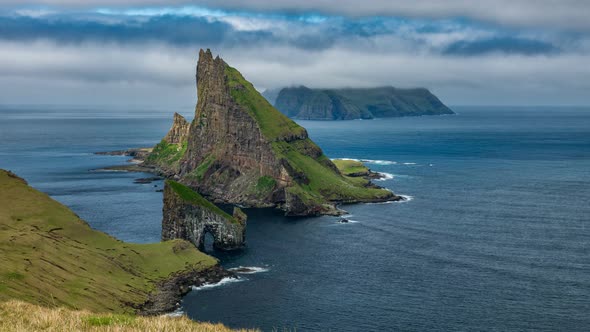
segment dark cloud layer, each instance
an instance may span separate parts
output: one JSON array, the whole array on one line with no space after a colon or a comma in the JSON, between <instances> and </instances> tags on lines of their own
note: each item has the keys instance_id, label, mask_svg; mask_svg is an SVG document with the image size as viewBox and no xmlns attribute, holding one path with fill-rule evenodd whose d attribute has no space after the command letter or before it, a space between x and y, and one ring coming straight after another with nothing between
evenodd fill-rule
<instances>
[{"instance_id":1,"label":"dark cloud layer","mask_svg":"<svg viewBox=\"0 0 590 332\"><path fill-rule=\"evenodd\" d=\"M229 24L217 21L209 21L205 18L191 17L164 16L145 19L136 19L132 18L119 22L114 22L95 20L81 20L64 17L35 18L23 16L13 16L11 17L0 17L0 38L7 40L25 40L48 39L66 43L74 43L88 41L130 43L139 43L153 41L160 41L177 45L192 45L203 43L216 45L226 40L236 40L242 43L248 43L264 38L271 38L270 34L262 31L252 32L235 32Z\"/></svg>"},{"instance_id":2,"label":"dark cloud layer","mask_svg":"<svg viewBox=\"0 0 590 332\"><path fill-rule=\"evenodd\" d=\"M317 23L312 23L286 19L278 20L275 24L287 24L288 28L269 27L244 31L219 18L166 15L145 17L109 16L94 14L81 19L73 15L50 15L38 17L15 15L0 17L0 39L14 41L52 40L59 43L103 42L132 43L160 42L178 46L210 45L212 47L260 47L268 45L276 46L283 45L309 50L325 50L341 42L364 47L380 37L394 37L414 48L428 47L433 51L445 54L472 55L480 55L488 53L531 54L548 54L557 52L560 48L548 41L514 37L505 37L503 31L492 31L496 36L474 39L467 34L464 39L455 40L446 45L434 45L428 39L434 34L461 32L463 27L454 27L452 32L446 24L403 23L397 20L376 19L350 20L335 18Z\"/></svg>"},{"instance_id":3,"label":"dark cloud layer","mask_svg":"<svg viewBox=\"0 0 590 332\"><path fill-rule=\"evenodd\" d=\"M542 54L551 55L559 52L559 48L550 43L542 41L529 39L509 37L497 37L493 38L473 41L458 41L451 44L443 51L444 54L457 55L474 56L497 52L511 54L516 54L533 55Z\"/></svg>"},{"instance_id":4,"label":"dark cloud layer","mask_svg":"<svg viewBox=\"0 0 590 332\"><path fill-rule=\"evenodd\" d=\"M233 10L243 10L261 12L318 13L356 17L363 16L401 16L419 18L445 18L462 17L499 24L514 26L545 27L579 30L590 30L590 21L588 17L590 10L590 2L585 0L478 0L474 1L456 0L417 0L413 1L401 0L366 0L361 3L357 0L319 0L311 1L289 0L124 0L3 0L0 4L8 8L18 6L54 6L65 8L131 7L194 5L228 9Z\"/></svg>"}]
</instances>

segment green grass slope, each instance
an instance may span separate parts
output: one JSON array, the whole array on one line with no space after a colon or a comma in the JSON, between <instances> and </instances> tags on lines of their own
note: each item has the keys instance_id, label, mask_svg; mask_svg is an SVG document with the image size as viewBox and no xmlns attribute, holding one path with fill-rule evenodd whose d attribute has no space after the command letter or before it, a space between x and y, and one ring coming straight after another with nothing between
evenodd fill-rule
<instances>
[{"instance_id":1,"label":"green grass slope","mask_svg":"<svg viewBox=\"0 0 590 332\"><path fill-rule=\"evenodd\" d=\"M334 159L333 162L338 168L343 175L349 176L362 174L366 174L368 175L370 171L368 167L365 166L362 162L354 160L344 159Z\"/></svg>"},{"instance_id":2,"label":"green grass slope","mask_svg":"<svg viewBox=\"0 0 590 332\"><path fill-rule=\"evenodd\" d=\"M133 309L128 304L139 304L145 301L149 293L155 290L156 283L177 272L193 269L201 270L218 264L215 259L200 252L186 242L179 240L153 244L133 244L120 241L104 233L92 229L68 208L29 186L23 180L4 170L0 170L0 256L2 260L0 266L0 301L15 299L47 306L65 306L70 308L104 312L132 313Z\"/></svg>"},{"instance_id":3,"label":"green grass slope","mask_svg":"<svg viewBox=\"0 0 590 332\"><path fill-rule=\"evenodd\" d=\"M270 141L273 149L278 158L286 161L295 173L300 174L300 178L289 190L298 196L305 202L323 205L329 201L340 201L347 202L383 200L392 197L391 192L371 186L368 180L343 176L315 143L310 138L300 139L291 139L295 137L307 137L305 129L274 108L236 69L226 66L226 72L232 97L238 104L242 105L257 122L266 138Z\"/></svg>"},{"instance_id":4,"label":"green grass slope","mask_svg":"<svg viewBox=\"0 0 590 332\"><path fill-rule=\"evenodd\" d=\"M242 105L257 122L263 134L268 140L273 141L282 140L287 137L300 136L305 133L305 129L274 108L254 87L254 86L243 77L239 71L232 67L226 66L225 74L228 78L232 98L239 104Z\"/></svg>"},{"instance_id":5,"label":"green grass slope","mask_svg":"<svg viewBox=\"0 0 590 332\"><path fill-rule=\"evenodd\" d=\"M201 195L195 191L188 187L182 184L172 180L166 180L167 183L181 199L189 203L199 206L203 207L224 218L228 221L232 223L239 223L236 219L227 213L217 206L206 199Z\"/></svg>"},{"instance_id":6,"label":"green grass slope","mask_svg":"<svg viewBox=\"0 0 590 332\"><path fill-rule=\"evenodd\" d=\"M187 142L185 141L179 144L169 143L162 139L161 142L154 146L152 151L146 159L146 164L151 165L156 165L161 167L164 169L168 169L176 171L178 170L180 161L184 155L187 149Z\"/></svg>"}]
</instances>

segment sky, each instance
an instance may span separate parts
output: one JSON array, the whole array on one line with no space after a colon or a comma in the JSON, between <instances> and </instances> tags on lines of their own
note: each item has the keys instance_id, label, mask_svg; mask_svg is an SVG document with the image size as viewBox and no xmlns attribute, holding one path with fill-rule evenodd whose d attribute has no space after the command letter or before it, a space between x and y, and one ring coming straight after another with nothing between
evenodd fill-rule
<instances>
[{"instance_id":1,"label":"sky","mask_svg":"<svg viewBox=\"0 0 590 332\"><path fill-rule=\"evenodd\" d=\"M164 0L0 0L0 104L133 105L158 108L193 105L196 99L195 69L199 48L209 48L238 70L260 90L300 85L319 88L388 86L428 88L448 105L590 105L590 0L414 0L333 0L298 1L288 0L206 0L200 1Z\"/></svg>"}]
</instances>

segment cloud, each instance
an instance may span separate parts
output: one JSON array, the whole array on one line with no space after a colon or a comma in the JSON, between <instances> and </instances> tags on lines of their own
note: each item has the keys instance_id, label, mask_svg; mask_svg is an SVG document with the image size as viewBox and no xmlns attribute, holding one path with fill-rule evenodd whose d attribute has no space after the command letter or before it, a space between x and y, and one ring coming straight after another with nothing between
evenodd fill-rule
<instances>
[{"instance_id":1,"label":"cloud","mask_svg":"<svg viewBox=\"0 0 590 332\"><path fill-rule=\"evenodd\" d=\"M455 42L447 46L443 52L444 54L473 56L497 52L513 54L535 55L538 54L553 54L559 52L559 48L549 43L542 41L522 38L506 37L494 37L494 38L471 41L467 41L463 40Z\"/></svg>"},{"instance_id":2,"label":"cloud","mask_svg":"<svg viewBox=\"0 0 590 332\"><path fill-rule=\"evenodd\" d=\"M553 42L565 40L576 42L576 38L557 35L550 40L545 37L523 35L512 37L513 32L509 30L470 25L457 21L429 21L392 18L371 18L359 19L329 18L317 19L283 16L252 16L214 11L194 12L190 15L170 15L167 10L163 15L143 15L144 11L133 10L133 15L110 10L99 13L73 14L51 14L30 16L20 13L16 15L0 16L0 39L17 41L45 39L63 43L97 42L136 43L159 42L179 46L206 44L212 47L260 47L286 45L308 50L324 50L338 44L347 44L351 47L361 47L374 51L425 51L452 54L481 54L492 52L531 54L553 53L561 48Z\"/></svg>"},{"instance_id":3,"label":"cloud","mask_svg":"<svg viewBox=\"0 0 590 332\"><path fill-rule=\"evenodd\" d=\"M87 41L97 41L129 43L156 41L165 41L171 44L182 45L188 45L198 43L207 43L215 45L227 39L239 40L245 43L264 37L265 32L235 31L230 24L215 20L210 20L204 17L190 17L168 16L155 17L147 19L133 18L122 20L116 17L108 20L103 16L94 16L81 19L72 16L32 17L21 16L11 17L0 17L0 38L7 40L26 40L49 39L61 42L72 43Z\"/></svg>"},{"instance_id":4,"label":"cloud","mask_svg":"<svg viewBox=\"0 0 590 332\"><path fill-rule=\"evenodd\" d=\"M426 86L449 104L581 104L590 102L586 93L590 87L590 68L584 65L588 58L581 55L564 55L555 57L493 54L479 57L452 57L436 54L387 54L364 52L346 47L336 46L310 55L308 51L287 46L267 47L263 52L255 48L223 49L218 50L227 62L238 69L260 89L298 84L304 84L313 87L330 87L392 85L400 87ZM191 47L174 47L162 44L147 44L139 48L134 45L106 44L61 45L53 42L38 42L30 43L0 42L0 82L2 102L14 102L26 95L26 101L46 102L53 99L68 103L79 102L83 95L85 103L143 103L164 106L171 102L189 107L195 98L194 67L196 63L196 50Z\"/></svg>"},{"instance_id":5,"label":"cloud","mask_svg":"<svg viewBox=\"0 0 590 332\"><path fill-rule=\"evenodd\" d=\"M138 7L179 6L188 5L260 12L307 13L319 13L327 15L340 15L352 17L367 16L388 16L436 19L461 17L498 24L521 27L546 27L563 29L588 31L590 27L588 16L590 9L590 2L583 0L481 0L475 1L453 0L418 0L414 1L400 0L365 0L360 6L358 0L340 0L336 1L326 0L307 1L289 0L165 0L89 0L85 1L71 0L3 0L1 4L8 7L37 6L53 6L79 9L84 8L109 7L128 8Z\"/></svg>"},{"instance_id":6,"label":"cloud","mask_svg":"<svg viewBox=\"0 0 590 332\"><path fill-rule=\"evenodd\" d=\"M238 69L260 89L303 84L313 87L365 87L381 85L404 87L428 87L448 104L590 104L590 70L586 64L590 50L590 35L580 32L506 27L457 18L434 19L391 17L350 17L305 13L256 13L198 7L104 8L98 9L73 8L66 10L29 8L12 10L0 15L0 103L37 102L118 104L139 103L167 106L171 103L189 106L195 100L194 69L198 48L210 48Z\"/></svg>"}]
</instances>

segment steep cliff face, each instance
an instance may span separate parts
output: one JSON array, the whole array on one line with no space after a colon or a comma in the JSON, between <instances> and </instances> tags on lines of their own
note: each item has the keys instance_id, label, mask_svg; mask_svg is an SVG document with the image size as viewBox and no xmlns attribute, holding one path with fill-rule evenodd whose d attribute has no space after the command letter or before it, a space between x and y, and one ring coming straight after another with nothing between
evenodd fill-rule
<instances>
[{"instance_id":1,"label":"steep cliff face","mask_svg":"<svg viewBox=\"0 0 590 332\"><path fill-rule=\"evenodd\" d=\"M190 125L182 115L175 113L172 126L162 141L155 146L152 151L147 157L144 162L146 166L155 166L163 173L169 176L173 176L179 173L180 169L180 161L183 157L186 151L187 147Z\"/></svg>"},{"instance_id":2,"label":"steep cliff face","mask_svg":"<svg viewBox=\"0 0 590 332\"><path fill-rule=\"evenodd\" d=\"M236 102L231 93L232 89L246 89L230 77L232 71L223 60L218 57L214 59L209 51L200 53L197 72L198 101L194 120L191 125L186 155L182 163L181 172L184 182L198 189L198 191L219 201L244 203L257 206L272 206L270 196L275 186L284 186L290 182L290 178L274 154L269 140L263 133L260 125L245 107ZM304 130L292 126L295 130L290 131L288 127L275 135L289 137L302 137L306 135ZM269 180L266 188L257 188L258 182L266 179L273 179L276 183L271 185ZM282 121L288 124L290 120L278 118L276 124L280 126Z\"/></svg>"},{"instance_id":3,"label":"steep cliff face","mask_svg":"<svg viewBox=\"0 0 590 332\"><path fill-rule=\"evenodd\" d=\"M329 120L368 119L372 118L427 115L452 114L454 113L428 90L423 88L411 89L399 89L392 87L332 89L312 89L303 86L299 87L285 88L279 92L274 105L282 112L291 118L313 120Z\"/></svg>"},{"instance_id":4,"label":"steep cliff face","mask_svg":"<svg viewBox=\"0 0 590 332\"><path fill-rule=\"evenodd\" d=\"M335 203L344 202L379 201L400 199L389 191L372 186L368 181L364 182L359 179L352 179L342 175L335 166L309 138L306 130L272 107L237 70L229 66L219 57L214 58L210 51L200 51L197 69L197 87L198 101L194 119L188 132L186 149L177 163L174 159L170 166L161 166L166 170L174 170L171 174L187 185L216 202L239 204L256 207L279 207L286 211L286 215L338 214Z\"/></svg>"},{"instance_id":5,"label":"steep cliff face","mask_svg":"<svg viewBox=\"0 0 590 332\"><path fill-rule=\"evenodd\" d=\"M210 233L214 239L214 247L223 250L232 250L242 248L245 241L246 215L238 208L234 208L233 217L226 213L189 188L179 183L169 180L165 182L162 230L162 240L181 239L190 241L198 248L203 248L205 234Z\"/></svg>"},{"instance_id":6,"label":"steep cliff face","mask_svg":"<svg viewBox=\"0 0 590 332\"><path fill-rule=\"evenodd\" d=\"M343 120L363 118L372 118L371 113L363 110L345 97L329 90L315 90L302 86L297 87L281 89L275 100L276 107L287 116L292 118L308 120Z\"/></svg>"}]
</instances>

